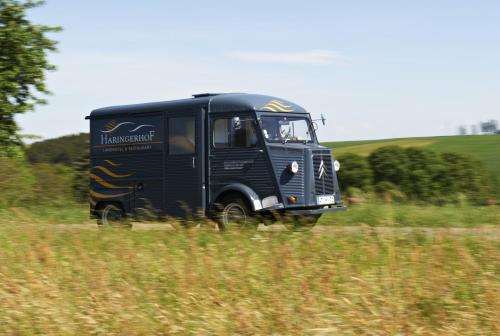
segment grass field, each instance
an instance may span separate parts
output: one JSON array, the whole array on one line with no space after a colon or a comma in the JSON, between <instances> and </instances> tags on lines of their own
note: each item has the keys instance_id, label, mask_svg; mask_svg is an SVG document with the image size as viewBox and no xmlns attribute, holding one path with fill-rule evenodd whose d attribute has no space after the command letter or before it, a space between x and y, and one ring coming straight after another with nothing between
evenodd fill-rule
<instances>
[{"instance_id":1,"label":"grass field","mask_svg":"<svg viewBox=\"0 0 500 336\"><path fill-rule=\"evenodd\" d=\"M431 137L411 138L389 139L381 140L359 141L335 142L324 143L323 145L333 148L334 154L353 153L366 156L376 149L384 146L395 145L403 147L421 147L430 149L439 152L456 152L470 155L482 161L486 167L496 179L498 194L500 196L500 135L472 135L468 136L451 136Z\"/></svg>"},{"instance_id":2,"label":"grass field","mask_svg":"<svg viewBox=\"0 0 500 336\"><path fill-rule=\"evenodd\" d=\"M337 237L308 234L235 232L220 234L204 230L184 230L173 232L134 232L118 230L96 232L43 230L32 226L5 224L0 227L0 335L164 335L168 334L225 335L291 335L494 335L500 332L498 320L500 308L500 243L494 240L440 235L431 237L416 234L402 237L358 233Z\"/></svg>"}]
</instances>

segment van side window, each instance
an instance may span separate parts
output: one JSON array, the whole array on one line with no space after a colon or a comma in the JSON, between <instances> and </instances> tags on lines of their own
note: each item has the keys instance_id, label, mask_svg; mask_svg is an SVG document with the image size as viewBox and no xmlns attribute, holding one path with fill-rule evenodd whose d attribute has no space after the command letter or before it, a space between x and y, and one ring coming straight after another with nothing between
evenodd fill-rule
<instances>
[{"instance_id":1,"label":"van side window","mask_svg":"<svg viewBox=\"0 0 500 336\"><path fill-rule=\"evenodd\" d=\"M194 154L196 150L195 135L195 121L194 117L174 117L168 119L169 136L169 155Z\"/></svg>"},{"instance_id":2,"label":"van side window","mask_svg":"<svg viewBox=\"0 0 500 336\"><path fill-rule=\"evenodd\" d=\"M258 143L254 120L242 120L240 129L236 129L233 127L231 118L221 118L215 120L213 124L213 144L215 148L247 148L256 147Z\"/></svg>"}]
</instances>

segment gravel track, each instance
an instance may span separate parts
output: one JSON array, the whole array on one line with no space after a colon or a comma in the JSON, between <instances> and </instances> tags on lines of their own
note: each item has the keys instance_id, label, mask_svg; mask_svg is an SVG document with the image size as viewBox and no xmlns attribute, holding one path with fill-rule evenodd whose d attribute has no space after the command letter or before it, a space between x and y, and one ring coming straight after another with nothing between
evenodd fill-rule
<instances>
[{"instance_id":1,"label":"gravel track","mask_svg":"<svg viewBox=\"0 0 500 336\"><path fill-rule=\"evenodd\" d=\"M322 225L317 225L310 232L321 235L334 235L364 233L369 233L381 235L391 235L395 234L399 235L422 234L428 236L443 235L447 234L452 235L462 235L481 236L497 240L500 240L500 227L489 226L468 228L464 227L437 228L425 227L380 227L358 226L344 226ZM50 229L75 231L73 230L100 230L96 224L45 224L36 226L39 227ZM134 223L131 231L173 231L177 229L170 224L166 223ZM262 225L259 225L258 231L265 232L282 232L287 230L282 224L276 224L269 226Z\"/></svg>"}]
</instances>

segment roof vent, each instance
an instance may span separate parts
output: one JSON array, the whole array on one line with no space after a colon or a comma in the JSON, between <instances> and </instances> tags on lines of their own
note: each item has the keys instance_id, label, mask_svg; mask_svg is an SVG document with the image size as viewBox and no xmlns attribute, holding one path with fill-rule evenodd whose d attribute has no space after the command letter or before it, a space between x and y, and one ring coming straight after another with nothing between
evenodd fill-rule
<instances>
[{"instance_id":1,"label":"roof vent","mask_svg":"<svg viewBox=\"0 0 500 336\"><path fill-rule=\"evenodd\" d=\"M195 94L191 95L195 98L198 98L214 96L221 95L221 93L202 93L198 94Z\"/></svg>"}]
</instances>

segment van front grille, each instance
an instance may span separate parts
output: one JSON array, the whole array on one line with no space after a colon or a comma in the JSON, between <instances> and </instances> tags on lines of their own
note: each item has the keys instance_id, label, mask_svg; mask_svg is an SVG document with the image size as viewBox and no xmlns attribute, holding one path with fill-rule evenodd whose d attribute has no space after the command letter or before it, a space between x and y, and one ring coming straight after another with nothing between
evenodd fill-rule
<instances>
[{"instance_id":1,"label":"van front grille","mask_svg":"<svg viewBox=\"0 0 500 336\"><path fill-rule=\"evenodd\" d=\"M334 194L334 178L333 169L332 158L331 154L329 150L322 150L320 151L313 151L313 163L315 183L315 191L316 195L329 195Z\"/></svg>"}]
</instances>

